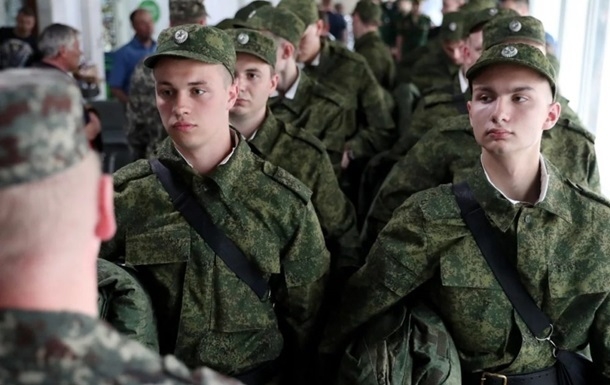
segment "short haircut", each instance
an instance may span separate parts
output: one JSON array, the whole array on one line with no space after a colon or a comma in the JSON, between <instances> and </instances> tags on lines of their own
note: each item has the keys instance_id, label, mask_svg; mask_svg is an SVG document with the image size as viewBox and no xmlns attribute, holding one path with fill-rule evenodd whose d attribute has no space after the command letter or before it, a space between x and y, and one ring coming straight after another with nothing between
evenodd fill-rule
<instances>
[{"instance_id":1,"label":"short haircut","mask_svg":"<svg viewBox=\"0 0 610 385\"><path fill-rule=\"evenodd\" d=\"M30 16L31 17L36 17L36 13L35 13L33 8L28 6L22 6L18 11L18 15Z\"/></svg>"},{"instance_id":2,"label":"short haircut","mask_svg":"<svg viewBox=\"0 0 610 385\"><path fill-rule=\"evenodd\" d=\"M57 56L61 47L67 47L73 44L79 37L79 31L72 27L62 24L56 23L50 25L43 30L39 37L38 46L39 50L44 58Z\"/></svg>"},{"instance_id":3,"label":"short haircut","mask_svg":"<svg viewBox=\"0 0 610 385\"><path fill-rule=\"evenodd\" d=\"M149 11L143 8L138 8L131 12L129 18L131 23L133 24L136 17L139 13L144 13L144 12L148 13Z\"/></svg>"}]
</instances>

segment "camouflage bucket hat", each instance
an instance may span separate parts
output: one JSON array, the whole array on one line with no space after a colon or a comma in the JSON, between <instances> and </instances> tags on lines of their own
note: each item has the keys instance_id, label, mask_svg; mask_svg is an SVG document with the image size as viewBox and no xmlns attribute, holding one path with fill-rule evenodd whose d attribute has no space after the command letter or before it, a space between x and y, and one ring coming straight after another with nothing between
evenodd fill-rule
<instances>
[{"instance_id":1,"label":"camouflage bucket hat","mask_svg":"<svg viewBox=\"0 0 610 385\"><path fill-rule=\"evenodd\" d=\"M273 5L269 1L261 0L256 0L251 2L237 11L233 19L244 21L251 17L253 11L263 7Z\"/></svg>"},{"instance_id":2,"label":"camouflage bucket hat","mask_svg":"<svg viewBox=\"0 0 610 385\"><path fill-rule=\"evenodd\" d=\"M7 70L0 73L0 188L8 187L12 185L37 181L61 172L80 162L90 150L84 131L83 108L80 91L66 75L53 70L28 68Z\"/></svg>"},{"instance_id":3,"label":"camouflage bucket hat","mask_svg":"<svg viewBox=\"0 0 610 385\"><path fill-rule=\"evenodd\" d=\"M244 53L252 55L259 58L273 67L275 67L276 61L276 55L277 47L273 39L270 38L257 31L246 29L233 29L225 31L232 37L234 44L236 53Z\"/></svg>"},{"instance_id":4,"label":"camouflage bucket hat","mask_svg":"<svg viewBox=\"0 0 610 385\"><path fill-rule=\"evenodd\" d=\"M360 19L363 23L370 24L374 23L380 26L382 17L382 11L379 5L374 3L370 0L360 0L356 5L353 12L354 14L358 14Z\"/></svg>"},{"instance_id":5,"label":"camouflage bucket hat","mask_svg":"<svg viewBox=\"0 0 610 385\"><path fill-rule=\"evenodd\" d=\"M451 12L444 15L441 27L440 34L441 40L446 41L458 41L464 39L464 23L465 13L461 11L457 12Z\"/></svg>"},{"instance_id":6,"label":"camouflage bucket hat","mask_svg":"<svg viewBox=\"0 0 610 385\"><path fill-rule=\"evenodd\" d=\"M508 9L496 8L488 8L479 11L469 12L466 14L465 21L465 26L464 31L466 35L470 34L476 29L480 27L497 18L512 16L519 16L517 12L513 10Z\"/></svg>"},{"instance_id":7,"label":"camouflage bucket hat","mask_svg":"<svg viewBox=\"0 0 610 385\"><path fill-rule=\"evenodd\" d=\"M247 24L251 29L265 30L288 41L296 47L298 47L302 36L307 26L294 13L287 9L283 9L278 7L265 7L255 11L251 18L247 20Z\"/></svg>"},{"instance_id":8,"label":"camouflage bucket hat","mask_svg":"<svg viewBox=\"0 0 610 385\"><path fill-rule=\"evenodd\" d=\"M317 22L320 19L317 6L315 0L281 0L278 4L278 9L284 9L288 10L292 12L304 23L306 27Z\"/></svg>"},{"instance_id":9,"label":"camouflage bucket hat","mask_svg":"<svg viewBox=\"0 0 610 385\"><path fill-rule=\"evenodd\" d=\"M149 68L153 68L160 57L179 57L186 58L211 64L222 64L229 72L233 77L235 68L235 52L231 38L223 31L214 27L206 27L194 24L185 25L168 28L162 31L158 40L158 44L156 52L148 57L144 61L144 65Z\"/></svg>"},{"instance_id":10,"label":"camouflage bucket hat","mask_svg":"<svg viewBox=\"0 0 610 385\"><path fill-rule=\"evenodd\" d=\"M460 7L460 11L469 12L474 12L479 11L490 8L497 8L497 0L471 0L464 4Z\"/></svg>"},{"instance_id":11,"label":"camouflage bucket hat","mask_svg":"<svg viewBox=\"0 0 610 385\"><path fill-rule=\"evenodd\" d=\"M169 0L169 8L170 20L186 20L195 18L208 16L203 0Z\"/></svg>"},{"instance_id":12,"label":"camouflage bucket hat","mask_svg":"<svg viewBox=\"0 0 610 385\"><path fill-rule=\"evenodd\" d=\"M509 42L516 40L527 40L545 46L546 40L544 27L541 21L531 16L515 16L509 17L497 18L489 22L483 29L483 45L485 49L498 44Z\"/></svg>"},{"instance_id":13,"label":"camouflage bucket hat","mask_svg":"<svg viewBox=\"0 0 610 385\"><path fill-rule=\"evenodd\" d=\"M527 67L537 72L546 77L550 84L554 99L556 95L556 73L552 65L545 55L539 49L527 44L516 43L514 44L502 44L494 46L484 51L479 59L467 72L466 76L470 83L485 69L491 66L499 64L512 64Z\"/></svg>"}]
</instances>

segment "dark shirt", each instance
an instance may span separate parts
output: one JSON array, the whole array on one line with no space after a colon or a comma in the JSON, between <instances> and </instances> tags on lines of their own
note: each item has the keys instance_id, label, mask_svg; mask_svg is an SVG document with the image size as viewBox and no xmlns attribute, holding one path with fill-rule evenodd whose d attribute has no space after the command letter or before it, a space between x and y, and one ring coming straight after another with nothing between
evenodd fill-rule
<instances>
[{"instance_id":1,"label":"dark shirt","mask_svg":"<svg viewBox=\"0 0 610 385\"><path fill-rule=\"evenodd\" d=\"M39 58L37 39L35 33L26 38L23 38L16 35L14 31L14 27L2 27L0 30L0 69L16 67L23 67L27 66Z\"/></svg>"},{"instance_id":2,"label":"dark shirt","mask_svg":"<svg viewBox=\"0 0 610 385\"><path fill-rule=\"evenodd\" d=\"M328 11L327 14L329 26L329 32L338 40L342 40L344 32L347 28L347 24L343 15L336 13Z\"/></svg>"}]
</instances>

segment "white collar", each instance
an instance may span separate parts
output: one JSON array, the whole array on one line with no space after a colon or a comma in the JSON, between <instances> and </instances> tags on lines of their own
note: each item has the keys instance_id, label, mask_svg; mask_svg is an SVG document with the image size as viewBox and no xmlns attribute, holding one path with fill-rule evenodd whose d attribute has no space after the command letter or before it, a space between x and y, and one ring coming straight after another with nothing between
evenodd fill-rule
<instances>
[{"instance_id":1,"label":"white collar","mask_svg":"<svg viewBox=\"0 0 610 385\"><path fill-rule=\"evenodd\" d=\"M319 66L321 57L322 50L321 48L319 52L316 56L311 62L312 63L305 64L307 63L301 63L303 62L298 63L299 68L303 68L307 65L316 67Z\"/></svg>"},{"instance_id":2,"label":"white collar","mask_svg":"<svg viewBox=\"0 0 610 385\"><path fill-rule=\"evenodd\" d=\"M546 197L548 189L549 181L549 175L542 154L540 156L540 160L541 174L540 178L541 184L541 191L538 200L533 204L537 204L543 201ZM482 160L482 155L481 157L481 164L486 177L489 183L498 191L510 202L514 205L525 202L516 201L510 198L505 195L498 187L494 185L484 167Z\"/></svg>"},{"instance_id":3,"label":"white collar","mask_svg":"<svg viewBox=\"0 0 610 385\"><path fill-rule=\"evenodd\" d=\"M469 87L469 83L463 73L462 68L460 68L458 72L458 76L460 85L460 90L461 88L462 93L466 93Z\"/></svg>"},{"instance_id":4,"label":"white collar","mask_svg":"<svg viewBox=\"0 0 610 385\"><path fill-rule=\"evenodd\" d=\"M236 133L232 130L231 129L232 143L232 147L231 152L216 166L225 165L231 159L239 142L239 139ZM186 158L178 149L174 142L174 147L178 153L191 168L193 168L193 166Z\"/></svg>"},{"instance_id":5,"label":"white collar","mask_svg":"<svg viewBox=\"0 0 610 385\"><path fill-rule=\"evenodd\" d=\"M298 74L296 79L289 89L285 92L284 97L285 98L291 100L295 98L298 87L300 82L301 76L301 71L299 68L298 73ZM276 89L271 95L271 97L276 97L280 95L280 94Z\"/></svg>"}]
</instances>

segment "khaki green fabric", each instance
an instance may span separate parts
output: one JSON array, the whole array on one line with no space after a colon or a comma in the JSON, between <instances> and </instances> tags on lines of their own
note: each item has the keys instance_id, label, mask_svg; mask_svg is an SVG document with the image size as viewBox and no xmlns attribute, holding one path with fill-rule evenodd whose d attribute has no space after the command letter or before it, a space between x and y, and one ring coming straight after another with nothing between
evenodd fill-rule
<instances>
[{"instance_id":1,"label":"khaki green fabric","mask_svg":"<svg viewBox=\"0 0 610 385\"><path fill-rule=\"evenodd\" d=\"M378 82L385 90L390 91L394 89L396 77L396 65L388 46L383 41L378 32L369 32L356 39L354 45L354 51L364 57Z\"/></svg>"},{"instance_id":2,"label":"khaki green fabric","mask_svg":"<svg viewBox=\"0 0 610 385\"><path fill-rule=\"evenodd\" d=\"M382 9L380 5L375 3L370 0L360 0L356 5L353 11L353 14L357 14L362 22L366 24L371 24L380 25L382 21Z\"/></svg>"},{"instance_id":3,"label":"khaki green fabric","mask_svg":"<svg viewBox=\"0 0 610 385\"><path fill-rule=\"evenodd\" d=\"M236 53L246 53L257 57L273 67L275 67L276 61L276 54L277 46L272 38L270 38L257 31L246 29L231 29L226 31L233 40Z\"/></svg>"},{"instance_id":4,"label":"khaki green fabric","mask_svg":"<svg viewBox=\"0 0 610 385\"><path fill-rule=\"evenodd\" d=\"M432 26L432 21L427 15L421 14L416 15L412 13L409 13L405 15L399 15L396 21L397 36L402 36L402 41L401 52L403 56L407 56L416 49L425 45L427 41L429 32Z\"/></svg>"},{"instance_id":5,"label":"khaki green fabric","mask_svg":"<svg viewBox=\"0 0 610 385\"><path fill-rule=\"evenodd\" d=\"M459 11L461 12L451 12L443 15L443 19L439 35L441 41L458 41L464 39L464 34L465 12Z\"/></svg>"},{"instance_id":6,"label":"khaki green fabric","mask_svg":"<svg viewBox=\"0 0 610 385\"><path fill-rule=\"evenodd\" d=\"M411 77L411 81L422 94L427 94L432 88L440 88L448 85L453 84L453 80L457 73L460 67L452 62L448 56L444 52L440 45L434 45L429 53L425 55L415 63L410 71Z\"/></svg>"},{"instance_id":7,"label":"khaki green fabric","mask_svg":"<svg viewBox=\"0 0 610 385\"><path fill-rule=\"evenodd\" d=\"M343 95L348 104L348 109L354 112L352 119L352 127L357 127L357 131L352 135L347 143L355 158L368 158L389 148L396 135L390 108L387 104L384 95L383 89L376 80L365 59L360 55L350 51L344 46L338 43L322 40L322 48L320 54L320 63L316 66L306 65L304 72L316 80Z\"/></svg>"},{"instance_id":8,"label":"khaki green fabric","mask_svg":"<svg viewBox=\"0 0 610 385\"><path fill-rule=\"evenodd\" d=\"M304 24L306 26L316 23L319 19L318 9L315 0L281 0L277 7L281 9L285 9L294 13Z\"/></svg>"},{"instance_id":9,"label":"khaki green fabric","mask_svg":"<svg viewBox=\"0 0 610 385\"><path fill-rule=\"evenodd\" d=\"M461 6L459 11L466 13L479 11L484 9L495 8L498 4L497 0L471 0Z\"/></svg>"},{"instance_id":10,"label":"khaki green fabric","mask_svg":"<svg viewBox=\"0 0 610 385\"><path fill-rule=\"evenodd\" d=\"M161 144L157 157L187 185L215 223L261 271L270 284L272 299L261 301L252 290L231 271L175 209L168 196L146 161L138 161L115 172L115 208L118 226L116 236L102 246L100 256L111 261L123 259L138 272L137 277L151 296L160 332L159 338L160 352L174 354L191 367L206 365L228 375L239 374L279 357L282 350L288 359L281 369L288 378L301 376L310 359L306 351L325 288L325 278L329 270L329 256L315 211L310 200L311 191L286 171L254 156L245 141L240 138L230 159L205 176L198 175L176 151L169 137Z\"/></svg>"},{"instance_id":11,"label":"khaki green fabric","mask_svg":"<svg viewBox=\"0 0 610 385\"><path fill-rule=\"evenodd\" d=\"M347 139L355 133L355 124L352 119L353 112L348 107L343 95L315 81L303 71L301 71L295 96L291 99L279 95L269 98L268 105L274 115L279 119L307 131L321 141L325 146L337 175L340 173L340 164L342 155Z\"/></svg>"},{"instance_id":12,"label":"khaki green fabric","mask_svg":"<svg viewBox=\"0 0 610 385\"><path fill-rule=\"evenodd\" d=\"M322 351L336 351L357 328L418 290L416 296L437 311L450 331L460 355L462 373L467 374L483 370L507 374L526 373L547 368L555 363L551 344L541 343L532 335L503 292L462 219L450 185L443 185L414 195L397 209L392 219L384 229L367 257L367 262L348 282L338 314L329 324ZM544 161L548 176L548 190L544 200L534 205L513 204L489 183L479 162L458 179L467 182L500 238L499 246L511 256L528 292L554 325L554 341L564 349L577 351L590 344L595 370L602 374L605 382L610 381L610 368L605 358L610 351L610 283L608 279L610 239L605 226L610 220L610 203L602 197L565 179L550 162Z\"/></svg>"},{"instance_id":13,"label":"khaki green fabric","mask_svg":"<svg viewBox=\"0 0 610 385\"><path fill-rule=\"evenodd\" d=\"M477 11L469 12L465 15L464 22L464 35L467 36L475 30L475 29L480 28L489 22L497 18L512 17L517 17L519 16L517 12L510 9L506 9L494 7Z\"/></svg>"},{"instance_id":14,"label":"khaki green fabric","mask_svg":"<svg viewBox=\"0 0 610 385\"><path fill-rule=\"evenodd\" d=\"M481 151L474 138L468 115L461 115L440 121L425 134L422 138L394 167L384 182L374 202L361 234L369 246L390 219L394 210L413 194L443 184L457 181L459 176L478 162ZM596 156L594 136L580 126L565 118L561 118L551 130L544 131L541 150L544 157L555 164L567 178L594 191L600 191L599 169Z\"/></svg>"},{"instance_id":15,"label":"khaki green fabric","mask_svg":"<svg viewBox=\"0 0 610 385\"><path fill-rule=\"evenodd\" d=\"M261 0L255 0L250 2L246 5L238 10L234 16L234 19L242 21L245 21L252 16L252 12L257 11L261 8L265 7L272 6L271 1Z\"/></svg>"},{"instance_id":16,"label":"khaki green fabric","mask_svg":"<svg viewBox=\"0 0 610 385\"><path fill-rule=\"evenodd\" d=\"M84 132L83 107L80 92L71 78L57 71L38 69L11 69L0 72L0 188L41 180L59 173L80 162L90 150Z\"/></svg>"},{"instance_id":17,"label":"khaki green fabric","mask_svg":"<svg viewBox=\"0 0 610 385\"><path fill-rule=\"evenodd\" d=\"M258 129L254 138L248 142L254 153L273 164L281 167L305 184L312 192L311 200L320 222L332 260L332 266L339 270L345 268L356 268L361 266L359 235L356 226L356 216L355 209L341 190L333 169L331 162L322 143L307 131L278 120L268 109L266 119Z\"/></svg>"},{"instance_id":18,"label":"khaki green fabric","mask_svg":"<svg viewBox=\"0 0 610 385\"><path fill-rule=\"evenodd\" d=\"M203 0L169 0L169 6L170 18L174 23L177 21L182 21L204 17L208 15L206 10L205 5Z\"/></svg>"},{"instance_id":19,"label":"khaki green fabric","mask_svg":"<svg viewBox=\"0 0 610 385\"><path fill-rule=\"evenodd\" d=\"M123 268L103 259L98 259L97 263L98 285L98 300L99 318L107 322L123 335L130 338L155 351L159 351L156 322L153 312L151 300L148 294L135 277Z\"/></svg>"},{"instance_id":20,"label":"khaki green fabric","mask_svg":"<svg viewBox=\"0 0 610 385\"><path fill-rule=\"evenodd\" d=\"M2 309L0 313L0 337L2 341L2 348L0 352L0 383L18 385L38 385L67 384L82 385L111 383L118 385L152 384L159 385L187 384L214 385L237 385L241 383L218 374L207 368L199 369L191 372L173 356L159 357L156 353L121 335L104 323L94 318L84 315L66 312L44 312Z\"/></svg>"},{"instance_id":21,"label":"khaki green fabric","mask_svg":"<svg viewBox=\"0 0 610 385\"><path fill-rule=\"evenodd\" d=\"M291 43L297 49L298 49L301 38L306 29L307 25L292 12L288 9L276 7L265 7L253 13L247 22L252 28L270 32L276 36L284 39Z\"/></svg>"},{"instance_id":22,"label":"khaki green fabric","mask_svg":"<svg viewBox=\"0 0 610 385\"><path fill-rule=\"evenodd\" d=\"M530 40L535 43L545 46L546 42L546 38L543 23L539 20L531 16L515 16L511 17L495 18L483 27L483 48L487 49L495 45L503 43L508 43L515 39L521 39Z\"/></svg>"}]
</instances>

